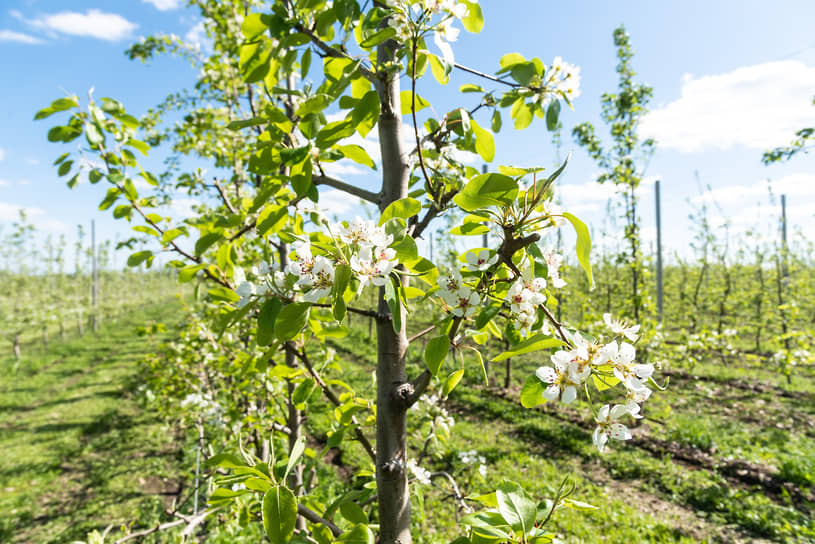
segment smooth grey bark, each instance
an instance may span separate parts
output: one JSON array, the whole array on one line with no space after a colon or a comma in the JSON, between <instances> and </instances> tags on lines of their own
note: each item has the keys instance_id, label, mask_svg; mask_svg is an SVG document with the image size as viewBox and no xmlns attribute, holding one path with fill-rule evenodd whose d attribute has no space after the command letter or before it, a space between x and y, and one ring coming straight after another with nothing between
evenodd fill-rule
<instances>
[{"instance_id":1,"label":"smooth grey bark","mask_svg":"<svg viewBox=\"0 0 815 544\"><path fill-rule=\"evenodd\" d=\"M376 473L380 530L379 542L383 544L411 544L411 511L406 469L406 448L407 436L406 421L407 405L398 393L407 382L405 356L408 343L405 324L405 310L400 305L401 327L398 332L394 330L391 311L386 303L384 286L379 293L378 311L384 317L377 320L377 342L378 350L376 376L377 381ZM409 169L408 153L403 142L400 97L399 72L389 74L377 84L381 107L378 123L378 130L382 162L382 184L380 210L384 210L391 202L407 197ZM377 54L379 66L384 66L393 55L397 45L390 40L379 46Z\"/></svg>"}]
</instances>

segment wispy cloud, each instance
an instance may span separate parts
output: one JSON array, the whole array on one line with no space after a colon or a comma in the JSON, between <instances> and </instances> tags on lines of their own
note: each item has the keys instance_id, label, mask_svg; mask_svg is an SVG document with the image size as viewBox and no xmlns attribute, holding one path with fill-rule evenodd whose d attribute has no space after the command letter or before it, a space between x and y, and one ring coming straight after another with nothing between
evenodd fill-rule
<instances>
[{"instance_id":1,"label":"wispy cloud","mask_svg":"<svg viewBox=\"0 0 815 544\"><path fill-rule=\"evenodd\" d=\"M4 160L5 156L5 150L1 148L0 149L0 161Z\"/></svg>"},{"instance_id":2,"label":"wispy cloud","mask_svg":"<svg viewBox=\"0 0 815 544\"><path fill-rule=\"evenodd\" d=\"M731 185L709 190L690 199L694 204L709 203L732 203L736 201L749 199L753 201L769 196L771 188L773 194L778 195L784 194L795 197L815 197L815 174L803 173L795 173L776 180L761 180L748 185Z\"/></svg>"},{"instance_id":3,"label":"wispy cloud","mask_svg":"<svg viewBox=\"0 0 815 544\"><path fill-rule=\"evenodd\" d=\"M45 41L34 36L20 32L4 29L0 31L0 42L11 42L34 45L45 43Z\"/></svg>"},{"instance_id":4,"label":"wispy cloud","mask_svg":"<svg viewBox=\"0 0 815 544\"><path fill-rule=\"evenodd\" d=\"M795 131L803 127L815 125L815 108L811 104L815 82L815 68L798 61L780 61L742 67L728 73L696 77L686 73L683 77L680 98L649 113L643 120L641 131L644 136L656 138L659 146L685 152L724 150L737 146L760 150L787 144L793 137Z\"/></svg>"},{"instance_id":5,"label":"wispy cloud","mask_svg":"<svg viewBox=\"0 0 815 544\"><path fill-rule=\"evenodd\" d=\"M165 11L172 10L176 9L180 7L184 4L184 0L141 0L144 2L152 5L160 11Z\"/></svg>"},{"instance_id":6,"label":"wispy cloud","mask_svg":"<svg viewBox=\"0 0 815 544\"><path fill-rule=\"evenodd\" d=\"M46 211L41 208L35 207L30 207L0 202L0 222L5 222L18 221L20 218L20 211L24 212L28 221L34 225L37 229L49 232L63 232L67 231L67 225L61 221L48 218Z\"/></svg>"},{"instance_id":7,"label":"wispy cloud","mask_svg":"<svg viewBox=\"0 0 815 544\"><path fill-rule=\"evenodd\" d=\"M67 11L39 16L33 19L26 19L19 11L13 10L9 13L14 17L33 27L41 30L52 35L60 34L90 37L108 41L118 41L131 36L138 25L117 14L104 12L96 9L91 9L84 13Z\"/></svg>"}]
</instances>

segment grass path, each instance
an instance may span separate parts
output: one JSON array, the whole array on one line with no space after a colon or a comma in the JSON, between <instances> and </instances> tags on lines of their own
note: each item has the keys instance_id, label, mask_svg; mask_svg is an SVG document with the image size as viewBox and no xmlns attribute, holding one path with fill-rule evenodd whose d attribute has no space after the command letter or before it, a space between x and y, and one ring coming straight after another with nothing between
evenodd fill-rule
<instances>
[{"instance_id":1,"label":"grass path","mask_svg":"<svg viewBox=\"0 0 815 544\"><path fill-rule=\"evenodd\" d=\"M116 322L103 326L98 333L72 338L64 344L53 342L49 353L43 354L40 347L31 345L18 365L9 355L0 356L0 542L67 542L84 539L89 531L135 522L141 525L157 520L161 512L183 491L176 442L170 431L155 417L144 412L130 391L134 383L138 360L152 349L150 338L136 335L136 327L152 320L171 325L181 317L181 306L174 301L143 308Z\"/></svg>"}]
</instances>

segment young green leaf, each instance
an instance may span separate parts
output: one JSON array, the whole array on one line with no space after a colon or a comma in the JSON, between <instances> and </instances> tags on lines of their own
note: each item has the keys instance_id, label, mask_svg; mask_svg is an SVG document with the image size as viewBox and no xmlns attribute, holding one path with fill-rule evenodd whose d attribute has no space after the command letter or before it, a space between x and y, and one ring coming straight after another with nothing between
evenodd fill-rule
<instances>
[{"instance_id":1,"label":"young green leaf","mask_svg":"<svg viewBox=\"0 0 815 544\"><path fill-rule=\"evenodd\" d=\"M274 544L284 544L288 542L293 533L297 516L297 500L293 493L285 487L279 485L273 487L267 491L262 500L262 513L264 529L269 540Z\"/></svg>"},{"instance_id":2,"label":"young green leaf","mask_svg":"<svg viewBox=\"0 0 815 544\"><path fill-rule=\"evenodd\" d=\"M308 321L310 306L308 303L293 303L284 307L278 315L275 324L275 336L282 342L290 340L296 336L305 326Z\"/></svg>"},{"instance_id":3,"label":"young green leaf","mask_svg":"<svg viewBox=\"0 0 815 544\"><path fill-rule=\"evenodd\" d=\"M437 375L442 364L448 353L450 345L450 341L447 335L442 335L432 338L427 344L424 351L424 356L425 362L432 375Z\"/></svg>"},{"instance_id":4,"label":"young green leaf","mask_svg":"<svg viewBox=\"0 0 815 544\"><path fill-rule=\"evenodd\" d=\"M570 213L564 212L563 215L572 225L576 231L577 237L576 251L578 260L586 273L591 290L594 288L594 284L592 270L590 262L591 240L589 231L585 224L579 219Z\"/></svg>"}]
</instances>

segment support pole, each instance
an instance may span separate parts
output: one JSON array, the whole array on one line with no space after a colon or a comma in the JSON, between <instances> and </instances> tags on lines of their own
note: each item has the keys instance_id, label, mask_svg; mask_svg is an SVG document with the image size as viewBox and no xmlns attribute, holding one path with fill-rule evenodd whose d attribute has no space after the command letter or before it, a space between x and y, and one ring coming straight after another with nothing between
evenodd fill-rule
<instances>
[{"instance_id":1,"label":"support pole","mask_svg":"<svg viewBox=\"0 0 815 544\"><path fill-rule=\"evenodd\" d=\"M92 257L92 306L93 310L92 317L92 330L96 333L98 326L98 311L97 307L98 287L97 253L97 250L95 240L95 222L92 218L91 223L91 235Z\"/></svg>"},{"instance_id":2,"label":"support pole","mask_svg":"<svg viewBox=\"0 0 815 544\"><path fill-rule=\"evenodd\" d=\"M656 280L658 320L661 325L663 322L663 273L662 252L661 229L661 205L660 182L658 179L655 183L656 228L657 232L656 242L657 246Z\"/></svg>"}]
</instances>

